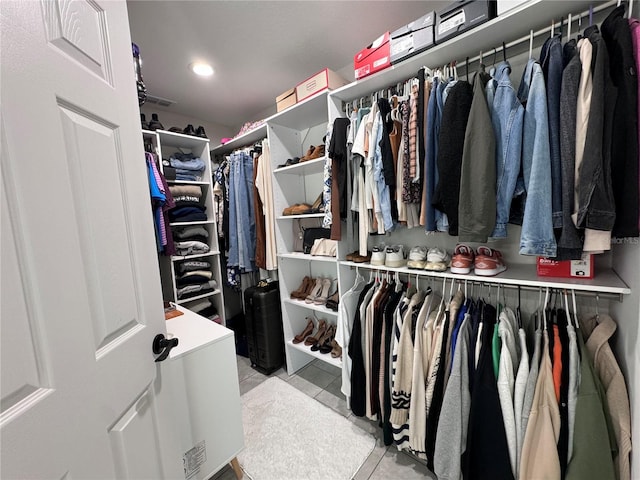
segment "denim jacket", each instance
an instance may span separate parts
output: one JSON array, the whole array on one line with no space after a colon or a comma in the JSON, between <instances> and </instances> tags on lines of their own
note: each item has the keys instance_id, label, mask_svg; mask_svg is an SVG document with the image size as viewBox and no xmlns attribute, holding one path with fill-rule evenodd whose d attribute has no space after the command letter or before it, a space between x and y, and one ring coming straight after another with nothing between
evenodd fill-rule
<instances>
[{"instance_id":1,"label":"denim jacket","mask_svg":"<svg viewBox=\"0 0 640 480\"><path fill-rule=\"evenodd\" d=\"M494 80L487 85L488 90L493 83L493 102L489 104L491 111L492 122L496 138L496 224L491 237L498 238L503 238L507 236L507 226L511 204L515 189L521 161L522 134L524 115L524 110L510 79L511 68L509 62L503 62L498 65L494 74Z\"/></svg>"},{"instance_id":2,"label":"denim jacket","mask_svg":"<svg viewBox=\"0 0 640 480\"><path fill-rule=\"evenodd\" d=\"M540 64L531 58L526 66L518 92L518 97L525 106L523 126L522 149L522 170L526 197L520 243L520 255L538 255L555 258L557 247L552 222L551 185L551 165L546 92L544 78Z\"/></svg>"}]
</instances>

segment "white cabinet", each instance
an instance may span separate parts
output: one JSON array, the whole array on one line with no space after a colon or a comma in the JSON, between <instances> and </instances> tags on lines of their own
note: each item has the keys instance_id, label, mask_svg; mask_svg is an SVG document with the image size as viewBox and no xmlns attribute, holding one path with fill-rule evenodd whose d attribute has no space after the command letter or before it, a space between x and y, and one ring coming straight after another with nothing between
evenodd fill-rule
<instances>
[{"instance_id":1,"label":"white cabinet","mask_svg":"<svg viewBox=\"0 0 640 480\"><path fill-rule=\"evenodd\" d=\"M143 132L144 141L152 144L160 159L169 159L175 152L190 153L203 160L205 167L197 180L166 180L170 187L188 186L199 190L199 204L205 207L206 218L193 221L172 221L170 224L172 232L177 233L193 226L207 235L202 239L208 246L208 252L197 252L185 255L159 256L163 293L164 299L184 306L188 308L203 302L209 302L215 307L221 322L225 324L221 274L217 230L214 218L214 211L209 143L208 139L161 130ZM215 282L215 287L205 291L188 293L181 290L186 285L181 283L182 265L188 261L207 262L203 269L211 273L211 277Z\"/></svg>"},{"instance_id":2,"label":"white cabinet","mask_svg":"<svg viewBox=\"0 0 640 480\"><path fill-rule=\"evenodd\" d=\"M167 320L167 337L179 338L179 344L171 350L169 358L159 365L162 371L162 385L156 386L162 401L169 403L174 414L175 438L180 450L184 467L185 479L204 480L209 478L237 456L244 447L240 397L235 350L234 335L232 331L184 308L177 308L185 314Z\"/></svg>"}]
</instances>

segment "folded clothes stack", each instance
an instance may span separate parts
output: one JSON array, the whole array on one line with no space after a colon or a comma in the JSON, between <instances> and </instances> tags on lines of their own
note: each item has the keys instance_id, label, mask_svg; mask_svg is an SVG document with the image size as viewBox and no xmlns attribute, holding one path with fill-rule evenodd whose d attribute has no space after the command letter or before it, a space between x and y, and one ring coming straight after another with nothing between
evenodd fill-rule
<instances>
[{"instance_id":1,"label":"folded clothes stack","mask_svg":"<svg viewBox=\"0 0 640 480\"><path fill-rule=\"evenodd\" d=\"M177 296L178 300L182 300L212 292L218 288L217 281L213 279L203 283L190 285L186 285L177 289Z\"/></svg>"},{"instance_id":2,"label":"folded clothes stack","mask_svg":"<svg viewBox=\"0 0 640 480\"><path fill-rule=\"evenodd\" d=\"M206 299L199 300L189 305L188 308L195 313L218 323L221 323L221 320L217 310L211 299L205 298Z\"/></svg>"},{"instance_id":3,"label":"folded clothes stack","mask_svg":"<svg viewBox=\"0 0 640 480\"><path fill-rule=\"evenodd\" d=\"M185 153L177 152L172 154L168 161L168 166L175 169L175 180L200 181L205 168L205 164L203 160L191 153ZM163 159L163 162L166 166L167 161Z\"/></svg>"},{"instance_id":4,"label":"folded clothes stack","mask_svg":"<svg viewBox=\"0 0 640 480\"><path fill-rule=\"evenodd\" d=\"M171 222L207 221L206 211L206 207L200 203L202 196L202 191L200 187L196 185L172 185L169 188L177 206L169 211L169 217Z\"/></svg>"},{"instance_id":5,"label":"folded clothes stack","mask_svg":"<svg viewBox=\"0 0 640 480\"><path fill-rule=\"evenodd\" d=\"M175 228L173 231L173 237L175 242L186 241L198 241L203 243L208 244L209 237L209 233L207 229L200 225L194 225L181 228Z\"/></svg>"},{"instance_id":6,"label":"folded clothes stack","mask_svg":"<svg viewBox=\"0 0 640 480\"><path fill-rule=\"evenodd\" d=\"M183 256L200 254L204 254L209 252L210 248L207 244L199 241L180 241L175 243L176 251L177 256Z\"/></svg>"}]
</instances>

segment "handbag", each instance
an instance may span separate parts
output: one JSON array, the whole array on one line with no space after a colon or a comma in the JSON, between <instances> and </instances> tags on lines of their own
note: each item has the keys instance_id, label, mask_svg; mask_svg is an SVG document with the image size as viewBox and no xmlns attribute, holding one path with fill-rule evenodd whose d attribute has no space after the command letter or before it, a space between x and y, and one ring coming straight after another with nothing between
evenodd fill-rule
<instances>
[{"instance_id":1,"label":"handbag","mask_svg":"<svg viewBox=\"0 0 640 480\"><path fill-rule=\"evenodd\" d=\"M314 243L309 253L314 256L322 256L337 257L337 241L324 238L319 238L314 241Z\"/></svg>"},{"instance_id":2,"label":"handbag","mask_svg":"<svg viewBox=\"0 0 640 480\"><path fill-rule=\"evenodd\" d=\"M303 252L304 250L303 243L304 245L304 231L310 228L322 227L322 219L318 218L304 218L302 219L295 219L292 223L293 228L292 245L291 252Z\"/></svg>"},{"instance_id":3,"label":"handbag","mask_svg":"<svg viewBox=\"0 0 640 480\"><path fill-rule=\"evenodd\" d=\"M304 229L303 236L303 253L310 254L315 241L315 240L324 238L325 239L329 239L331 233L330 229L326 229L321 227L313 227Z\"/></svg>"}]
</instances>

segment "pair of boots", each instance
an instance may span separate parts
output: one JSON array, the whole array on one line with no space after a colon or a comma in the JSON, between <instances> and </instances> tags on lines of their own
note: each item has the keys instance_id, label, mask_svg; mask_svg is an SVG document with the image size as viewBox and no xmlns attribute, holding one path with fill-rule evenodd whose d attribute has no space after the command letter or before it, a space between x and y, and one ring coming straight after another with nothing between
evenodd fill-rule
<instances>
[{"instance_id":1,"label":"pair of boots","mask_svg":"<svg viewBox=\"0 0 640 480\"><path fill-rule=\"evenodd\" d=\"M302 157L301 157L299 161L302 162L311 160L323 157L325 154L325 145L324 144L316 146L311 145L308 150L306 154Z\"/></svg>"},{"instance_id":2,"label":"pair of boots","mask_svg":"<svg viewBox=\"0 0 640 480\"><path fill-rule=\"evenodd\" d=\"M145 114L140 113L141 121L141 125L142 129L147 130L164 130L163 125L159 121L158 114L154 113L153 112L151 121L147 123Z\"/></svg>"}]
</instances>

